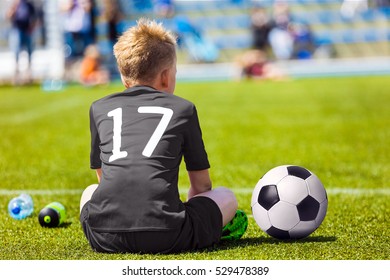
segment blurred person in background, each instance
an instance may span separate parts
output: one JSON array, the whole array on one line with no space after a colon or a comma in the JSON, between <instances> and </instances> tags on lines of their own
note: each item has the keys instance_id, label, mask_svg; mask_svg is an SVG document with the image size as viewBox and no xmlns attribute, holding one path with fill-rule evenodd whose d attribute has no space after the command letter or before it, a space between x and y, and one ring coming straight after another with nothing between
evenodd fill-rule
<instances>
[{"instance_id":1,"label":"blurred person in background","mask_svg":"<svg viewBox=\"0 0 390 280\"><path fill-rule=\"evenodd\" d=\"M175 13L175 9L173 0L154 0L154 9L156 14L164 18L169 18L173 17Z\"/></svg>"},{"instance_id":2,"label":"blurred person in background","mask_svg":"<svg viewBox=\"0 0 390 280\"><path fill-rule=\"evenodd\" d=\"M308 59L312 58L315 48L314 37L310 27L308 24L296 22L292 24L290 30L292 30L293 38L293 49L292 58L297 59Z\"/></svg>"},{"instance_id":3,"label":"blurred person in background","mask_svg":"<svg viewBox=\"0 0 390 280\"><path fill-rule=\"evenodd\" d=\"M30 84L32 80L31 64L33 49L33 40L32 36L36 23L36 10L32 2L27 0L14 0L11 5L11 6L6 15L11 22L11 26L9 42L12 50L15 54L15 67L14 84L19 84L25 81ZM19 70L19 64L20 52L25 48L28 55L28 60L27 73L25 78L21 74Z\"/></svg>"},{"instance_id":4,"label":"blurred person in background","mask_svg":"<svg viewBox=\"0 0 390 280\"><path fill-rule=\"evenodd\" d=\"M65 54L67 58L74 58L81 57L87 45L93 43L92 21L91 14L93 4L91 0L63 0L62 2L61 9L64 14L64 32L66 48L66 54Z\"/></svg>"},{"instance_id":5,"label":"blurred person in background","mask_svg":"<svg viewBox=\"0 0 390 280\"><path fill-rule=\"evenodd\" d=\"M112 51L114 45L117 41L118 38L121 34L121 24L126 15L122 12L122 8L119 0L102 0L102 11L101 16L107 27L107 32L108 46L109 52L106 56L106 63L109 70L111 76L119 76L119 72L118 72L115 58Z\"/></svg>"},{"instance_id":6,"label":"blurred person in background","mask_svg":"<svg viewBox=\"0 0 390 280\"><path fill-rule=\"evenodd\" d=\"M109 75L108 71L101 66L100 55L99 50L96 45L90 45L85 49L85 54L80 66L80 81L83 85L88 86L92 86L101 85L109 83Z\"/></svg>"},{"instance_id":7,"label":"blurred person in background","mask_svg":"<svg viewBox=\"0 0 390 280\"><path fill-rule=\"evenodd\" d=\"M256 7L252 9L251 18L251 29L253 41L252 48L266 52L269 47L268 37L272 27L271 17L269 15L266 9L262 7Z\"/></svg>"},{"instance_id":8,"label":"blurred person in background","mask_svg":"<svg viewBox=\"0 0 390 280\"><path fill-rule=\"evenodd\" d=\"M375 1L375 5L377 8L381 8L390 7L390 0L375 0L374 3Z\"/></svg>"},{"instance_id":9,"label":"blurred person in background","mask_svg":"<svg viewBox=\"0 0 390 280\"><path fill-rule=\"evenodd\" d=\"M119 0L103 0L102 4L103 4L102 16L107 25L107 37L110 43L110 47L112 48L115 43L120 35L120 30L119 25L121 21L122 21L124 17Z\"/></svg>"},{"instance_id":10,"label":"blurred person in background","mask_svg":"<svg viewBox=\"0 0 390 280\"><path fill-rule=\"evenodd\" d=\"M340 11L343 17L351 19L352 18L357 14L364 11L368 9L368 1L366 0L344 0L341 6Z\"/></svg>"},{"instance_id":11,"label":"blurred person in background","mask_svg":"<svg viewBox=\"0 0 390 280\"><path fill-rule=\"evenodd\" d=\"M209 40L204 34L199 26L191 22L190 18L185 15L179 15L174 18L175 27L175 31L177 36L178 47L186 50L189 56L189 59L193 62L202 63L213 63L218 59L219 55L219 50L213 41Z\"/></svg>"},{"instance_id":12,"label":"blurred person in background","mask_svg":"<svg viewBox=\"0 0 390 280\"><path fill-rule=\"evenodd\" d=\"M269 37L270 32L276 27L274 21L269 14L266 8L257 6L252 9L251 14L251 28L253 41L251 50L246 51L236 59L236 63L239 69L239 79L273 80L277 80L284 79L285 75L276 65L270 62L269 57L270 48Z\"/></svg>"},{"instance_id":13,"label":"blurred person in background","mask_svg":"<svg viewBox=\"0 0 390 280\"><path fill-rule=\"evenodd\" d=\"M65 75L64 79L68 81L79 81L79 65L82 58L83 58L84 52L87 46L94 43L93 21L94 23L93 14L94 2L90 0L61 0L60 7L64 17L63 20L64 40L65 70Z\"/></svg>"},{"instance_id":14,"label":"blurred person in background","mask_svg":"<svg viewBox=\"0 0 390 280\"><path fill-rule=\"evenodd\" d=\"M273 7L273 27L269 34L269 41L276 59L281 60L287 60L291 58L293 51L293 37L290 29L291 17L289 7L287 2L283 1L276 1Z\"/></svg>"},{"instance_id":15,"label":"blurred person in background","mask_svg":"<svg viewBox=\"0 0 390 280\"><path fill-rule=\"evenodd\" d=\"M239 77L241 79L269 80L285 80L288 78L285 72L276 65L268 60L264 52L260 50L253 49L245 52L236 60L237 64L240 70Z\"/></svg>"}]
</instances>

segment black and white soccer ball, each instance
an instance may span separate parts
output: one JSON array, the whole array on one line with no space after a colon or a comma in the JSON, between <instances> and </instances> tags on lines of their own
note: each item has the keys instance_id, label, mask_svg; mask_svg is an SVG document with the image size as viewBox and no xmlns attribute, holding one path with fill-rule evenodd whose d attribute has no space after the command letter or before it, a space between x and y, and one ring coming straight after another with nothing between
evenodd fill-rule
<instances>
[{"instance_id":1,"label":"black and white soccer ball","mask_svg":"<svg viewBox=\"0 0 390 280\"><path fill-rule=\"evenodd\" d=\"M267 172L258 182L253 191L252 195L251 204L253 216L258 226L265 232L271 236L280 239L298 239L306 237L316 230L321 224L325 217L327 211L328 201L326 191L323 185L317 176L303 167L291 165L282 165L274 168Z\"/></svg>"}]
</instances>

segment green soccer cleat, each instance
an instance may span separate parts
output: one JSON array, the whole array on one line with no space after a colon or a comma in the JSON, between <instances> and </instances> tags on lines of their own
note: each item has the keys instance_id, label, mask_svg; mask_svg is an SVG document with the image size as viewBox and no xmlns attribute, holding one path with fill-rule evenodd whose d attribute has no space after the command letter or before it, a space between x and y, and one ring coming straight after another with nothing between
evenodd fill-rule
<instances>
[{"instance_id":1,"label":"green soccer cleat","mask_svg":"<svg viewBox=\"0 0 390 280\"><path fill-rule=\"evenodd\" d=\"M240 210L237 210L235 215L233 219L226 225L223 227L222 232L221 240L237 240L241 238L244 234L247 228L248 224L248 220L247 216L244 211Z\"/></svg>"}]
</instances>

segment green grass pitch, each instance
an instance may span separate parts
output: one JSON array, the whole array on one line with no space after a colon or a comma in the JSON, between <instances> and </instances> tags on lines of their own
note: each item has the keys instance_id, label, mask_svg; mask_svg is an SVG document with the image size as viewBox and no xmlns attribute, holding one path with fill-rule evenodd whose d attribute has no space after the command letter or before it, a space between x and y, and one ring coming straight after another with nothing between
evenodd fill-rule
<instances>
[{"instance_id":1,"label":"green grass pitch","mask_svg":"<svg viewBox=\"0 0 390 280\"><path fill-rule=\"evenodd\" d=\"M225 82L177 83L176 94L190 100L196 104L211 165L211 174L214 186L228 186L237 193L240 208L251 214L250 203L251 191L261 176L272 167L285 164L301 165L316 173L328 191L329 204L327 216L319 229L307 238L297 241L279 241L264 234L250 216L248 231L241 240L222 244L210 249L174 255L103 254L92 251L83 235L78 219L79 199L83 188L97 181L94 172L89 169L89 133L88 112L91 102L107 94L123 90L120 84L114 84L107 87L89 88L73 85L57 93L45 93L38 87L1 87L0 93L0 259L77 259L224 259L228 260L249 259L309 260L339 259L389 259L390 253L390 90L390 77L357 77L304 79L284 82ZM52 201L58 201L65 205L68 215L67 222L63 227L50 229L40 227L37 217L39 210ZM36 203L32 217L19 221L13 220L7 213L8 200L22 192L30 193ZM188 184L185 169L181 168L180 187L184 200Z\"/></svg>"}]
</instances>

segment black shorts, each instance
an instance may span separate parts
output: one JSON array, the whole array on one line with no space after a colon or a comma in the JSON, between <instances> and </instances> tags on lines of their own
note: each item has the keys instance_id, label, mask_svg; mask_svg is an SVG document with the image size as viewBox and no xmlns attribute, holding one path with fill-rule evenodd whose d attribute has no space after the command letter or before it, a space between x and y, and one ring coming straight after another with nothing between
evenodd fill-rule
<instances>
[{"instance_id":1,"label":"black shorts","mask_svg":"<svg viewBox=\"0 0 390 280\"><path fill-rule=\"evenodd\" d=\"M207 197L197 196L184 203L186 209L185 220L182 227L180 229L165 231L118 232L98 232L91 229L88 224L88 202L83 208L80 215L80 221L82 225L84 233L93 249L98 252L119 253L123 252L138 253L174 253L205 248L212 246L220 241L222 228L222 215L220 210L216 203L211 199Z\"/></svg>"}]
</instances>

